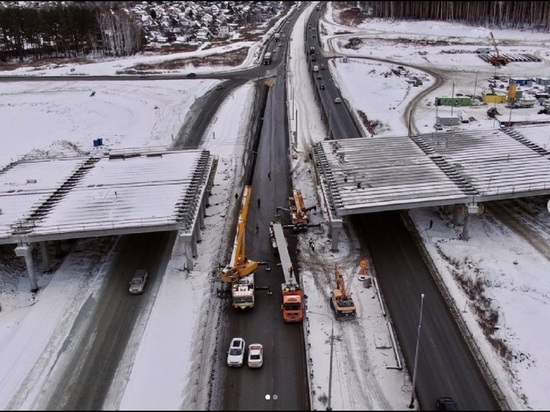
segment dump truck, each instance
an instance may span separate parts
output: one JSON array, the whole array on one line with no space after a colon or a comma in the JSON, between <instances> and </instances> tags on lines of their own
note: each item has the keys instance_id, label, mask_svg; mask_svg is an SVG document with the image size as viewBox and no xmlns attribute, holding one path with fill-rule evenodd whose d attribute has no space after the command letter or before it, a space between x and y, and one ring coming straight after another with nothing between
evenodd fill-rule
<instances>
[{"instance_id":1,"label":"dump truck","mask_svg":"<svg viewBox=\"0 0 550 412\"><path fill-rule=\"evenodd\" d=\"M281 285L282 297L281 311L284 322L289 323L296 323L303 321L304 307L304 296L303 289L296 280L293 266L291 262L286 239L284 235L283 227L279 222L274 222L272 226L284 275L284 281Z\"/></svg>"},{"instance_id":2,"label":"dump truck","mask_svg":"<svg viewBox=\"0 0 550 412\"><path fill-rule=\"evenodd\" d=\"M337 319L352 319L356 317L356 308L351 296L347 294L344 279L341 272L335 264L335 276L336 288L332 290L330 299L329 300L331 306L335 314Z\"/></svg>"}]
</instances>

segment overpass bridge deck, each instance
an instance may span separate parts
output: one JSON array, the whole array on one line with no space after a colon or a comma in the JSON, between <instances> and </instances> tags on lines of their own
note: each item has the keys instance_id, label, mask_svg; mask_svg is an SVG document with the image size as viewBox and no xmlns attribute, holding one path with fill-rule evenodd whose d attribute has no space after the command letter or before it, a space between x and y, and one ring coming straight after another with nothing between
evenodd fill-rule
<instances>
[{"instance_id":1,"label":"overpass bridge deck","mask_svg":"<svg viewBox=\"0 0 550 412\"><path fill-rule=\"evenodd\" d=\"M382 211L454 204L475 204L494 200L550 194L550 153L516 130L503 128L489 131L463 131L427 134L416 136L376 137L322 141L314 148L314 155L324 197L327 201L332 218L348 215Z\"/></svg>"}]
</instances>

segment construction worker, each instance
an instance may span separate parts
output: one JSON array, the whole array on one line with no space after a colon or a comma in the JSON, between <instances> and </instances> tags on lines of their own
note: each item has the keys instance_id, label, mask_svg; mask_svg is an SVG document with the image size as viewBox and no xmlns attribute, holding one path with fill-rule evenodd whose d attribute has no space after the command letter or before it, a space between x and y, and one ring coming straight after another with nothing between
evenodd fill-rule
<instances>
[{"instance_id":1,"label":"construction worker","mask_svg":"<svg viewBox=\"0 0 550 412\"><path fill-rule=\"evenodd\" d=\"M257 200L258 209L259 208L260 208L261 201L259 197Z\"/></svg>"},{"instance_id":2,"label":"construction worker","mask_svg":"<svg viewBox=\"0 0 550 412\"><path fill-rule=\"evenodd\" d=\"M271 172L272 171L268 172L268 178L270 182L271 180Z\"/></svg>"},{"instance_id":3,"label":"construction worker","mask_svg":"<svg viewBox=\"0 0 550 412\"><path fill-rule=\"evenodd\" d=\"M260 232L259 231L259 225L260 224L256 223L256 233Z\"/></svg>"}]
</instances>

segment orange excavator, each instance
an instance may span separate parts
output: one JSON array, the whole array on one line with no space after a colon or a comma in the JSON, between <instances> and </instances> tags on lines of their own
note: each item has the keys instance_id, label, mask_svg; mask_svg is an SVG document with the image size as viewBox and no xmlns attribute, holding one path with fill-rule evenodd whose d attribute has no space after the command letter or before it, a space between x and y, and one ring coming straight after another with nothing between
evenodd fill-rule
<instances>
[{"instance_id":1,"label":"orange excavator","mask_svg":"<svg viewBox=\"0 0 550 412\"><path fill-rule=\"evenodd\" d=\"M252 189L250 186L246 186L243 193L242 202L242 209L239 216L238 225L231 259L231 263L226 266L220 272L220 280L231 283L232 301L233 307L240 309L253 308L255 301L255 295L254 272L261 264L267 264L257 262L249 259L246 254L245 241L245 231Z\"/></svg>"},{"instance_id":2,"label":"orange excavator","mask_svg":"<svg viewBox=\"0 0 550 412\"><path fill-rule=\"evenodd\" d=\"M352 299L351 296L347 294L344 280L341 272L335 264L335 273L336 289L333 290L331 294L330 303L336 315L337 319L347 318L348 319L352 319L356 317L356 308Z\"/></svg>"}]
</instances>

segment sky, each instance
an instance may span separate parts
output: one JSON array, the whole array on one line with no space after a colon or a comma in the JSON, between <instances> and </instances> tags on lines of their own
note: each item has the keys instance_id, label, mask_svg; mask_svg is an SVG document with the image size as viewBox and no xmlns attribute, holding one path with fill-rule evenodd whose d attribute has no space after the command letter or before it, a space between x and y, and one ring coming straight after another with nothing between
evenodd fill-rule
<instances>
[{"instance_id":1,"label":"sky","mask_svg":"<svg viewBox=\"0 0 550 412\"><path fill-rule=\"evenodd\" d=\"M503 221L497 210L487 210L481 217L470 219L470 241L459 240L463 228L452 224L452 215L431 207L408 211L439 273L512 409L548 409L550 355L546 349L550 287L548 280L550 221L545 202L523 202L521 209L504 200L502 205L515 208L514 219ZM104 409L138 410L157 409L206 409L207 395L200 384L210 372L197 368L197 362L207 364L213 351L203 326L211 314L208 307L198 307L191 302L212 300L211 270L217 263L218 240L223 237L225 216L234 201L237 177L243 174L241 163L254 90L251 84L244 85L224 103L201 146L220 158L194 270L183 273L184 245L177 243L151 312L141 331L132 337ZM334 338L331 403L333 409L362 410L401 410L410 403L412 384L401 359L394 353L387 315L378 303L375 287L366 288L358 275L359 256L351 239L341 234L338 252L332 252L325 228L308 232L299 238L300 278L308 296L308 314L304 324L310 370L312 410L327 408L331 333ZM93 140L102 137L105 149L169 146L183 122L193 100L217 85L219 80L189 79L174 81L100 82L5 82L0 93L0 120L5 143L0 155L0 168L17 159L82 153L93 150ZM403 114L406 103L433 81L420 67L443 71L446 81L440 90L426 96L414 113L414 122L421 133L432 132L435 119L434 97L454 93L480 93L496 70L471 53L462 52L489 45L489 30L435 22L388 22L373 19L354 27L342 27L330 5L319 30L327 54L346 55L349 60L337 59L328 66L349 105L380 124L379 136L407 136ZM20 257L0 264L0 409L42 409L58 365L63 363L62 344L86 298L101 288L112 244L83 239L52 275L37 272L40 292L33 296ZM292 37L288 88L295 100L289 104L291 120L297 111L299 122L290 121L291 132L298 132L292 155L293 182L300 185L306 203L320 206L310 215L311 223L323 223L325 216L305 158L311 145L327 137L315 100L301 41L307 13L299 19ZM227 47L167 56L140 56L77 66L17 70L16 75L111 74L140 62L227 51ZM511 358L503 361L494 351L477 324L476 305L480 297L471 297L461 285L470 282L482 285L483 294L499 317L497 336L510 348ZM336 322L326 303L332 285L334 264L341 269L358 311L359 323ZM496 40L508 42L500 51L532 53L547 59L550 34L493 30ZM501 67L499 74L537 77L548 68L545 62ZM476 120L460 127L468 129L499 127L486 116L487 106L466 108ZM406 70L424 80L423 86L413 87L404 78L389 74L397 64L413 64L419 67ZM543 126L522 127L522 133L546 149L550 139ZM325 295L315 286L312 267L324 269ZM241 67L258 63L260 43L250 45L249 57ZM356 51L345 47L346 38L360 35L365 41ZM534 115L532 111L502 111L502 117ZM353 58L359 56L396 60L395 64ZM196 73L222 70L218 67L191 68ZM428 45L445 39L450 45ZM419 39L423 44L406 42L402 39ZM520 233L527 225L529 241ZM308 246L309 239L315 242L315 252ZM458 44L465 34L469 44ZM183 320L177 313L189 314Z\"/></svg>"}]
</instances>

